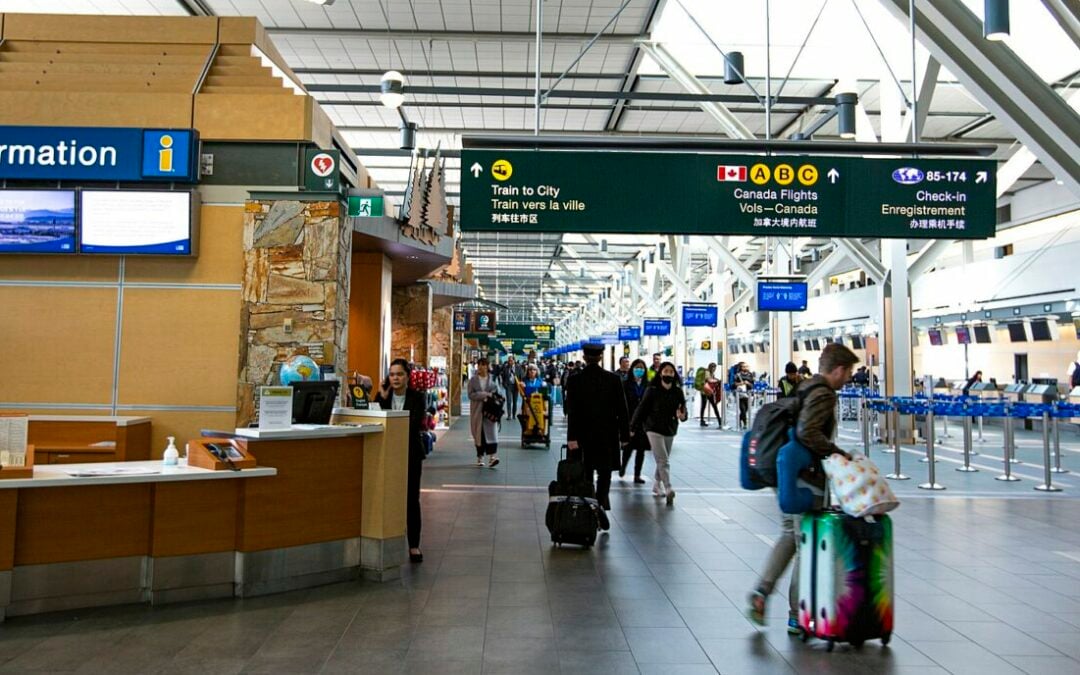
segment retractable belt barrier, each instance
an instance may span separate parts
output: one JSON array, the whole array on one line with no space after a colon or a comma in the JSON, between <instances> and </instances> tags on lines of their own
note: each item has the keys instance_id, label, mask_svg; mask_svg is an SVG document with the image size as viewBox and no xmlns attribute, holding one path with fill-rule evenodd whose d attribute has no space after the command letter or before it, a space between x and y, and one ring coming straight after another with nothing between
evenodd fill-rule
<instances>
[{"instance_id":1,"label":"retractable belt barrier","mask_svg":"<svg viewBox=\"0 0 1080 675\"><path fill-rule=\"evenodd\" d=\"M945 395L931 399L922 394L911 397L864 397L859 407L863 411L861 428L864 451L869 456L870 439L869 412L890 416L891 421L889 433L892 448L883 451L894 454L894 471L885 477L894 480L907 480L901 469L899 422L902 415L925 416L926 455L919 460L928 465L928 481L917 487L929 490L942 490L946 488L936 481L936 446L934 417L960 417L963 421L963 465L955 469L960 472L978 472L977 468L971 467L971 456L977 454L973 449L973 419L978 419L981 439L982 419L987 418L1001 418L1004 430L1003 457L1004 473L994 479L1005 482L1015 482L1022 479L1012 474L1012 464L1022 463L1016 456L1015 420L1038 418L1042 420L1044 482L1033 489L1046 492L1059 492L1062 488L1052 485L1052 473L1069 473L1061 466L1060 421L1080 417L1080 404L1064 402L1050 403L1038 403L1003 399L987 400L978 397ZM854 398L861 395L853 392L841 392L840 396Z\"/></svg>"}]
</instances>

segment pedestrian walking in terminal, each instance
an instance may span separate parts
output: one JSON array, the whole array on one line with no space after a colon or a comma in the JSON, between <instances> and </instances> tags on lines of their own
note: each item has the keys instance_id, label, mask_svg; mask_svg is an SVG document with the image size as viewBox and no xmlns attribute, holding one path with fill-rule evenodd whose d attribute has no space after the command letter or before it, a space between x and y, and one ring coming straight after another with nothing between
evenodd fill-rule
<instances>
[{"instance_id":1,"label":"pedestrian walking in terminal","mask_svg":"<svg viewBox=\"0 0 1080 675\"><path fill-rule=\"evenodd\" d=\"M507 419L511 419L516 416L518 407L519 393L519 389L518 385L520 381L517 365L513 356L510 356L501 370L500 374L501 378L500 382L505 393L507 405L506 410Z\"/></svg>"},{"instance_id":2,"label":"pedestrian walking in terminal","mask_svg":"<svg viewBox=\"0 0 1080 675\"><path fill-rule=\"evenodd\" d=\"M798 369L793 362L788 362L785 368L785 376L779 381L780 397L789 397L794 395L797 388L800 383L801 379L798 373Z\"/></svg>"},{"instance_id":3,"label":"pedestrian walking in terminal","mask_svg":"<svg viewBox=\"0 0 1080 675\"><path fill-rule=\"evenodd\" d=\"M859 359L849 348L837 343L830 343L823 349L819 362L819 373L800 384L796 395L803 397L796 427L796 439L817 458L818 467L812 474L821 480L816 486L825 489L824 475L819 462L835 453L851 457L832 442L836 424L837 391L851 378L852 370ZM767 598L774 591L776 582L793 559L795 564L791 575L788 594L789 606L788 631L794 634L799 633L798 616L798 538L800 530L800 516L781 513L781 533L768 558L755 590L750 595L748 613L753 622L764 625L765 621Z\"/></svg>"},{"instance_id":4,"label":"pedestrian walking in terminal","mask_svg":"<svg viewBox=\"0 0 1080 675\"><path fill-rule=\"evenodd\" d=\"M637 359L630 365L630 375L623 384L628 413L632 419L649 385L646 379L647 371L645 361ZM634 484L644 484L645 480L641 477L644 460L644 452L649 449L648 439L643 430L631 431L630 443L622 449L622 455L619 473L620 478L625 476L630 457L634 454Z\"/></svg>"},{"instance_id":5,"label":"pedestrian walking in terminal","mask_svg":"<svg viewBox=\"0 0 1080 675\"><path fill-rule=\"evenodd\" d=\"M712 410L716 417L719 426L721 423L721 415L717 405L716 394L721 391L721 382L716 376L717 363L710 363L707 368L707 373L700 393L701 397L699 416L700 426L707 427L708 423L705 418L708 411L708 406L711 405Z\"/></svg>"},{"instance_id":6,"label":"pedestrian walking in terminal","mask_svg":"<svg viewBox=\"0 0 1080 675\"><path fill-rule=\"evenodd\" d=\"M664 362L659 367L658 374L652 381L636 411L631 422L632 430L645 430L656 466L654 477L653 496L666 496L667 504L672 504L675 496L670 477L670 456L673 442L680 421L686 421L687 415L685 396L679 384L676 367L671 362Z\"/></svg>"},{"instance_id":7,"label":"pedestrian walking in terminal","mask_svg":"<svg viewBox=\"0 0 1080 675\"><path fill-rule=\"evenodd\" d=\"M424 561L420 546L420 538L422 521L420 498L421 472L425 451L422 433L427 412L427 407L424 394L408 386L410 378L410 367L407 361L399 358L391 362L388 376L374 400L384 410L409 411L409 427L408 468L406 502L407 508L407 534L410 561L418 563Z\"/></svg>"},{"instance_id":8,"label":"pedestrian walking in terminal","mask_svg":"<svg viewBox=\"0 0 1080 675\"><path fill-rule=\"evenodd\" d=\"M497 453L498 440L497 435L497 426L498 420L485 413L485 402L497 394L498 388L488 369L488 360L482 357L477 363L476 373L468 382L467 393L470 403L470 429L477 453L476 466L481 468L485 466L485 455L487 459L487 466L492 469L500 462ZM515 384L514 391L518 391Z\"/></svg>"},{"instance_id":9,"label":"pedestrian walking in terminal","mask_svg":"<svg viewBox=\"0 0 1080 675\"><path fill-rule=\"evenodd\" d=\"M583 460L588 477L596 473L596 499L605 510L610 510L609 492L612 470L619 465L619 450L630 441L628 412L622 385L617 374L606 371L600 366L604 349L603 345L586 345L583 349L586 365L566 382L566 394L568 422L567 433L568 456L576 456Z\"/></svg>"}]
</instances>

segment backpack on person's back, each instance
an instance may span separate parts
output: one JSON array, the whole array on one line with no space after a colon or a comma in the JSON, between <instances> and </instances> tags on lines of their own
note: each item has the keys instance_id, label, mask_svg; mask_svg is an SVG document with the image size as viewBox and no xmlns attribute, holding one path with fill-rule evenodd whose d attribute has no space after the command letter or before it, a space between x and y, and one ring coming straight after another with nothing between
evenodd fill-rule
<instances>
[{"instance_id":1,"label":"backpack on person's back","mask_svg":"<svg viewBox=\"0 0 1080 675\"><path fill-rule=\"evenodd\" d=\"M754 490L778 486L777 464L780 448L788 442L790 432L796 427L803 402L809 392L820 386L828 386L823 383L807 387L800 387L794 396L781 398L764 406L759 410L749 431L744 435L740 460L740 482L743 489Z\"/></svg>"}]
</instances>

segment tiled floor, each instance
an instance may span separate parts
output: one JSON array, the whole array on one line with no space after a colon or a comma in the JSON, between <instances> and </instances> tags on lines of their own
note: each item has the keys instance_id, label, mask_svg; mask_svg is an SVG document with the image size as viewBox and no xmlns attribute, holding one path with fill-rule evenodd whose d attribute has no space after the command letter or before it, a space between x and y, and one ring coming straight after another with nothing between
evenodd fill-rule
<instances>
[{"instance_id":1,"label":"tiled floor","mask_svg":"<svg viewBox=\"0 0 1080 675\"><path fill-rule=\"evenodd\" d=\"M784 598L774 598L768 628L758 630L743 617L744 598L777 530L774 500L769 494L741 492L736 483L736 435L685 424L672 452L675 506L668 507L628 480L614 482L612 528L591 551L551 548L543 522L547 483L552 477L564 428L558 419L553 449L517 449L516 423L503 423L501 465L495 470L475 468L466 419L441 439L424 469L424 563L410 568L402 581L383 585L356 583L242 601L221 601L160 608L128 607L10 620L0 627L0 672L64 671L141 673L216 672L527 673L978 673L1080 674L1080 476L1062 475L1065 492L1051 496L1032 491L1034 479L1006 485L993 480L1001 465L985 453L977 459L990 470L964 475L951 470L957 454L943 451L938 477L950 490L932 495L916 488L928 468L905 452L903 469L917 479L895 485L904 503L895 514L896 632L888 649L871 642L858 651L842 645L829 654L820 643L803 644L785 634ZM1040 478L1037 449L1025 447L1036 436L1022 435L1018 472ZM893 460L875 447L871 456L882 464ZM1070 449L1065 463L1080 464ZM841 444L854 444L845 430Z\"/></svg>"}]
</instances>

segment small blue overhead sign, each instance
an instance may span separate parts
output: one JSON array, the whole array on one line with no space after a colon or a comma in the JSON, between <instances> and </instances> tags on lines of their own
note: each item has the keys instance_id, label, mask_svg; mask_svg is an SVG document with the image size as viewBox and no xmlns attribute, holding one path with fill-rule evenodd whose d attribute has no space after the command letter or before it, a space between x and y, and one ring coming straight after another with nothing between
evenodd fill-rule
<instances>
[{"instance_id":1,"label":"small blue overhead sign","mask_svg":"<svg viewBox=\"0 0 1080 675\"><path fill-rule=\"evenodd\" d=\"M684 304L682 308L682 325L685 327L716 327L718 323L718 307L714 304Z\"/></svg>"},{"instance_id":2,"label":"small blue overhead sign","mask_svg":"<svg viewBox=\"0 0 1080 675\"><path fill-rule=\"evenodd\" d=\"M192 129L173 130L126 128L6 126L0 126L0 180L60 180L141 182L146 181L193 183L198 179L198 134Z\"/></svg>"},{"instance_id":3,"label":"small blue overhead sign","mask_svg":"<svg viewBox=\"0 0 1080 675\"><path fill-rule=\"evenodd\" d=\"M671 331L671 319L646 319L643 323L643 331L645 336L658 336L660 337L670 335Z\"/></svg>"},{"instance_id":4,"label":"small blue overhead sign","mask_svg":"<svg viewBox=\"0 0 1080 675\"><path fill-rule=\"evenodd\" d=\"M637 341L641 339L641 326L620 326L618 330L618 339L621 341Z\"/></svg>"}]
</instances>

